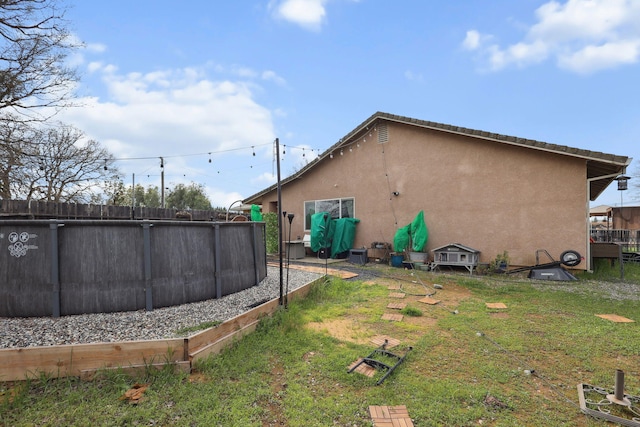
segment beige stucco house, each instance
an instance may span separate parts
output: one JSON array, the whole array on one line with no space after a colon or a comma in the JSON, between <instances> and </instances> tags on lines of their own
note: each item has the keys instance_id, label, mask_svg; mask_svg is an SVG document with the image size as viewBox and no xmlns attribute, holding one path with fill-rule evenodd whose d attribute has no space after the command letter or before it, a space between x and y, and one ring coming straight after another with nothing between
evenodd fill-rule
<instances>
[{"instance_id":1,"label":"beige stucco house","mask_svg":"<svg viewBox=\"0 0 640 427\"><path fill-rule=\"evenodd\" d=\"M512 265L535 265L536 250L544 249L557 259L562 252L570 249L578 251L586 259L576 268L589 269L589 204L632 162L629 157L597 152L377 112L367 119L312 162L280 183L281 210L297 214L291 226L291 235L297 238L309 233L309 212L330 211L334 217L345 216L359 218L353 248L370 248L373 242L392 242L397 229L409 223L422 209L429 230L428 251L455 242L480 250L480 262L489 263L497 254L508 251ZM261 204L264 212L278 212L278 185L276 184L242 201L248 204Z\"/></svg>"}]
</instances>

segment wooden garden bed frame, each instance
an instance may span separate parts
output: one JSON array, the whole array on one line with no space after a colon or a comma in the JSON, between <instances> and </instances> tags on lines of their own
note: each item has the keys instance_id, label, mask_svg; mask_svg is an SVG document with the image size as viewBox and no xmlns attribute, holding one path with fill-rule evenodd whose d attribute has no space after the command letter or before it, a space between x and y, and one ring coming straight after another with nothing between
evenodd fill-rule
<instances>
[{"instance_id":1,"label":"wooden garden bed frame","mask_svg":"<svg viewBox=\"0 0 640 427\"><path fill-rule=\"evenodd\" d=\"M204 330L186 338L105 343L76 344L68 345L0 349L0 382L17 381L38 378L42 376L55 378L73 376L85 379L91 379L104 370L119 369L133 372L150 367L161 367L171 364L181 371L190 372L194 362L221 351L235 341L254 331L262 318L273 314L279 307L279 298L275 298L244 313L211 328ZM289 300L305 297L315 283L325 279L321 277L288 293Z\"/></svg>"}]
</instances>

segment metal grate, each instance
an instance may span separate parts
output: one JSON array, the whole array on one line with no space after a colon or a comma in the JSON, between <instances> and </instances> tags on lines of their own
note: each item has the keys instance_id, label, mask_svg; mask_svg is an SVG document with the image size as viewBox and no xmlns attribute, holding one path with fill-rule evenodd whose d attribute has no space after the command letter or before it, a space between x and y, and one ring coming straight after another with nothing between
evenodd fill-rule
<instances>
[{"instance_id":1,"label":"metal grate","mask_svg":"<svg viewBox=\"0 0 640 427\"><path fill-rule=\"evenodd\" d=\"M388 129L386 124L380 124L377 126L378 130L378 143L384 143L388 142Z\"/></svg>"}]
</instances>

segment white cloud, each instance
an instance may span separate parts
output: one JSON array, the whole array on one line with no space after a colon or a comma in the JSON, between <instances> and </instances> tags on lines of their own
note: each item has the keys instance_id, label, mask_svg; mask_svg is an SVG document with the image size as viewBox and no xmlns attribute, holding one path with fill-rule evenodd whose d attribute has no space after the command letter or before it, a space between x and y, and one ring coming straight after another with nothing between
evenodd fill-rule
<instances>
[{"instance_id":1,"label":"white cloud","mask_svg":"<svg viewBox=\"0 0 640 427\"><path fill-rule=\"evenodd\" d=\"M477 49L480 45L480 34L478 31L474 30L471 30L467 31L466 36L462 44L465 49L469 50L473 50Z\"/></svg>"},{"instance_id":2,"label":"white cloud","mask_svg":"<svg viewBox=\"0 0 640 427\"><path fill-rule=\"evenodd\" d=\"M640 55L640 40L635 40L617 43L609 43L599 46L588 46L583 49L572 54L559 57L558 62L561 67L581 73L589 73L612 67L619 65L636 63Z\"/></svg>"},{"instance_id":3,"label":"white cloud","mask_svg":"<svg viewBox=\"0 0 640 427\"><path fill-rule=\"evenodd\" d=\"M128 176L133 172L145 178L148 168L158 175L158 156L165 156L166 183L216 181L216 188L208 182L209 197L215 205L223 205L231 199L239 199L237 180L230 177L247 168L253 145L256 151L267 150L275 135L271 112L256 101L253 91L255 83L237 80L214 78L208 76L206 67L163 70L145 73L137 72L126 74L118 73L117 67L93 61L87 67L102 80L107 95L80 98L79 103L83 107L65 110L58 118L81 129L88 137L99 141L118 159L149 159L137 166L134 161L119 160L116 165ZM208 153L213 153L213 164L207 162ZM224 174L218 175L213 168L221 168ZM240 157L243 161L235 163Z\"/></svg>"},{"instance_id":4,"label":"white cloud","mask_svg":"<svg viewBox=\"0 0 640 427\"><path fill-rule=\"evenodd\" d=\"M228 193L223 191L218 188L212 187L206 187L205 189L209 197L212 202L213 207L221 207L228 208L238 200L242 200L249 195L242 196L240 193L234 192ZM238 207L238 204L235 204L234 207Z\"/></svg>"},{"instance_id":5,"label":"white cloud","mask_svg":"<svg viewBox=\"0 0 640 427\"><path fill-rule=\"evenodd\" d=\"M92 61L94 62L90 62L87 66L87 69L89 73L93 73L103 69L103 65L102 62L96 61Z\"/></svg>"},{"instance_id":6,"label":"white cloud","mask_svg":"<svg viewBox=\"0 0 640 427\"><path fill-rule=\"evenodd\" d=\"M85 47L86 50L92 53L102 53L106 51L107 50L107 46L103 44L99 43L87 43Z\"/></svg>"},{"instance_id":7,"label":"white cloud","mask_svg":"<svg viewBox=\"0 0 640 427\"><path fill-rule=\"evenodd\" d=\"M405 78L410 81L422 82L423 80L423 75L419 73L416 73L410 70L406 70L404 74Z\"/></svg>"},{"instance_id":8,"label":"white cloud","mask_svg":"<svg viewBox=\"0 0 640 427\"><path fill-rule=\"evenodd\" d=\"M271 81L281 86L285 86L286 84L286 80L278 75L277 73L271 70L267 70L262 73L261 78L266 81Z\"/></svg>"},{"instance_id":9,"label":"white cloud","mask_svg":"<svg viewBox=\"0 0 640 427\"><path fill-rule=\"evenodd\" d=\"M315 31L319 30L326 16L325 4L327 3L327 0L283 0L275 6L276 16L299 25L304 28Z\"/></svg>"},{"instance_id":10,"label":"white cloud","mask_svg":"<svg viewBox=\"0 0 640 427\"><path fill-rule=\"evenodd\" d=\"M534 13L538 21L526 31L523 40L504 47L492 42L492 36L482 34L475 30L468 31L462 44L465 49L480 51L492 70L498 70L511 66L526 66L542 62L553 58L559 67L578 73L589 73L622 65L636 63L640 58L640 7L640 3L636 0L569 0L563 3L556 1L549 1L538 8Z\"/></svg>"}]
</instances>

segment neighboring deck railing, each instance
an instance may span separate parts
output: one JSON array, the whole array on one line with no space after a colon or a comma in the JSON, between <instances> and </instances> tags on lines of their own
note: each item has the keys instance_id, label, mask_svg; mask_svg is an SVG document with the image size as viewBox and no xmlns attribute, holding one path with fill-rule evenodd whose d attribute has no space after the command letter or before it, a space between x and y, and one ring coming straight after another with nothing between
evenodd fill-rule
<instances>
[{"instance_id":1,"label":"neighboring deck railing","mask_svg":"<svg viewBox=\"0 0 640 427\"><path fill-rule=\"evenodd\" d=\"M618 229L612 229L608 230L605 229L601 230L591 230L591 238L594 243L615 243L621 245L624 252L640 252L640 230Z\"/></svg>"}]
</instances>

